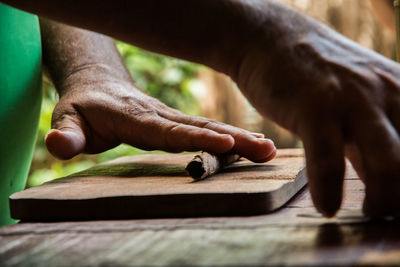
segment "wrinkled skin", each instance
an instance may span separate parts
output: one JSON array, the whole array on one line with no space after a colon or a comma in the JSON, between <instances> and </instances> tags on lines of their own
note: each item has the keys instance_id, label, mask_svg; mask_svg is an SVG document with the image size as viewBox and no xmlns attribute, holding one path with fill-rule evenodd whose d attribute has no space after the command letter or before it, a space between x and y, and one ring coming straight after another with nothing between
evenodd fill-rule
<instances>
[{"instance_id":1,"label":"wrinkled skin","mask_svg":"<svg viewBox=\"0 0 400 267\"><path fill-rule=\"evenodd\" d=\"M132 80L121 59L112 39L106 36L40 18L40 23L42 36L44 62L60 96L60 100L54 111L52 119L52 129L46 136L46 143L49 151L55 156L62 159L68 159L80 153L99 153L123 143L147 150L163 150L171 152L192 151L202 150L215 153L236 153L255 162L264 162L274 158L276 150L272 141L264 138L262 134L251 133L245 130L205 118L188 116L174 109L168 107L159 101L145 94L135 87Z\"/></svg>"},{"instance_id":2,"label":"wrinkled skin","mask_svg":"<svg viewBox=\"0 0 400 267\"><path fill-rule=\"evenodd\" d=\"M232 152L237 153L256 162L262 162L267 161L274 157L276 150L271 140L262 138L262 135L253 133L206 118L189 116L167 106L155 99L141 92L133 86L131 82L113 78L103 73L98 75L88 70L81 70L72 75L64 82L63 89L66 93L62 95L54 111L52 121L52 130L46 135L46 143L49 151L57 157L66 159L83 152L88 153L99 153L123 143L147 150L159 149L171 152L192 151L203 150L216 153Z\"/></svg>"},{"instance_id":3,"label":"wrinkled skin","mask_svg":"<svg viewBox=\"0 0 400 267\"><path fill-rule=\"evenodd\" d=\"M257 49L248 54L239 67L237 81L248 98L260 112L300 136L304 143L309 179L309 185L313 201L317 209L326 216L333 216L340 206L342 197L344 168L344 155L348 157L366 186L366 196L364 204L364 213L373 217L400 215L400 140L399 135L400 123L400 65L358 45L322 25L299 15L293 18L300 27L284 28L285 34L279 42L280 46L272 48L277 52L274 56L263 54L264 49L258 43ZM263 62L260 58L268 59Z\"/></svg>"},{"instance_id":4,"label":"wrinkled skin","mask_svg":"<svg viewBox=\"0 0 400 267\"><path fill-rule=\"evenodd\" d=\"M399 65L350 41L321 24L298 13L273 0L182 0L160 1L155 0L139 1L105 0L93 10L94 1L80 1L79 8L64 1L20 1L6 0L6 2L29 11L67 23L107 34L150 50L202 63L231 76L258 111L301 137L304 143L311 194L317 210L329 217L335 214L341 204L345 155L349 158L366 185L364 211L367 215L375 217L400 216L400 148L399 129L400 105Z\"/></svg>"}]
</instances>

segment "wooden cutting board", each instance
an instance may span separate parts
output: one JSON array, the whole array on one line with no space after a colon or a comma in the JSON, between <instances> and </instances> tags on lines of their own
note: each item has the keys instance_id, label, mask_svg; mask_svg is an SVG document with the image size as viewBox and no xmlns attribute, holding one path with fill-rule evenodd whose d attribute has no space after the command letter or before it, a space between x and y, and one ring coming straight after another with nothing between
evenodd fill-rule
<instances>
[{"instance_id":1,"label":"wooden cutting board","mask_svg":"<svg viewBox=\"0 0 400 267\"><path fill-rule=\"evenodd\" d=\"M10 198L11 217L25 221L48 221L102 219L119 219L165 217L233 216L253 215L267 213L277 209L283 205L306 185L303 150L299 149L279 150L276 158L268 163L257 164L243 159L230 166L220 173L202 181L195 181L187 175L184 169L188 161L192 160L193 154L153 154L124 157L101 164L84 171L62 178L13 194Z\"/></svg>"}]
</instances>

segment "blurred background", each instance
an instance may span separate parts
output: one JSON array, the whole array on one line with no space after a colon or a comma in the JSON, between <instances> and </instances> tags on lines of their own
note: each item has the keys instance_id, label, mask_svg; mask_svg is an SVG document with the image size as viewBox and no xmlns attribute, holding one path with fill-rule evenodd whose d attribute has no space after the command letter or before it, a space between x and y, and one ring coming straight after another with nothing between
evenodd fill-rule
<instances>
[{"instance_id":1,"label":"blurred background","mask_svg":"<svg viewBox=\"0 0 400 267\"><path fill-rule=\"evenodd\" d=\"M281 148L294 147L301 147L301 143L297 138L268 120L261 117L242 95L235 85L227 76L217 73L206 67L181 60L151 53L121 42L116 41L117 46L137 86L152 96L157 98L171 107L178 109L187 114L205 116L211 118L256 132L261 132L274 141L277 147ZM374 16L371 6L375 6L375 10L385 8L381 3L392 1L386 0L281 0L299 11L320 20L351 39L390 58L394 58L395 39L393 33L394 28L392 24L393 14L389 11L386 15L378 17ZM51 116L58 98L56 91L48 78L44 77L43 82L44 96L36 147L27 184L28 187L39 185L47 181L85 169L99 163L121 156L149 153L129 146L123 145L98 155L81 155L67 161L57 160L48 153L43 138L51 126ZM151 153L163 153L156 151Z\"/></svg>"}]
</instances>

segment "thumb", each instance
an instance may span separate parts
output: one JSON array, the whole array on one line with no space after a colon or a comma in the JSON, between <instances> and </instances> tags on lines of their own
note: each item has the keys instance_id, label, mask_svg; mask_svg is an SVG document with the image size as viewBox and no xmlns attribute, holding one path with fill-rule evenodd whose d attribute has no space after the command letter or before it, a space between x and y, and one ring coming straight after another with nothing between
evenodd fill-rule
<instances>
[{"instance_id":1,"label":"thumb","mask_svg":"<svg viewBox=\"0 0 400 267\"><path fill-rule=\"evenodd\" d=\"M86 144L86 140L85 135L80 125L83 125L80 119L70 115L64 115L61 120L55 120L53 117L53 129L52 129L46 133L45 140L47 148L52 155L60 159L69 159L79 154L84 151Z\"/></svg>"}]
</instances>

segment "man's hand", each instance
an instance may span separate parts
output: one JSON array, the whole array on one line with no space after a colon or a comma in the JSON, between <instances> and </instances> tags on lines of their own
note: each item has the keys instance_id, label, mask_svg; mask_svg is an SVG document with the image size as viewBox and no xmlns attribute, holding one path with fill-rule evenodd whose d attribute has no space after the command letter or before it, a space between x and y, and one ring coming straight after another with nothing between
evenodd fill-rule
<instances>
[{"instance_id":1,"label":"man's hand","mask_svg":"<svg viewBox=\"0 0 400 267\"><path fill-rule=\"evenodd\" d=\"M262 114L269 117L301 137L305 147L311 194L315 205L320 212L327 216L333 216L341 204L345 153L349 157L366 185L365 212L372 216L400 215L400 83L400 69L399 65L350 41L317 22L297 13L274 0L217 0L129 1L115 0L70 2L66 1L21 1L5 0L5 2L27 10L68 23L105 33L147 49L205 64L229 75L237 82L242 91Z\"/></svg>"},{"instance_id":2,"label":"man's hand","mask_svg":"<svg viewBox=\"0 0 400 267\"><path fill-rule=\"evenodd\" d=\"M272 141L261 136L235 127L204 118L185 115L178 111L168 107L157 100L139 91L133 84L129 74L125 68L112 39L102 35L46 20L40 19L44 51L44 62L60 96L60 100L53 113L52 124L53 129L46 136L46 143L49 150L53 155L63 159L68 159L80 153L99 153L123 143L147 150L163 150L172 152L205 150L209 152L218 153L230 152L239 154L255 162L262 162L270 160L275 156L276 150Z\"/></svg>"},{"instance_id":3,"label":"man's hand","mask_svg":"<svg viewBox=\"0 0 400 267\"><path fill-rule=\"evenodd\" d=\"M300 136L304 143L311 195L317 209L326 216L333 216L339 208L342 198L344 167L344 158L346 154L366 185L366 195L363 212L371 216L400 216L400 82L400 65L360 46L338 34L327 27L277 4L276 11L285 22L276 17L273 35L260 37L254 45L255 49L249 51L241 63L236 80L247 96L259 111Z\"/></svg>"},{"instance_id":4,"label":"man's hand","mask_svg":"<svg viewBox=\"0 0 400 267\"><path fill-rule=\"evenodd\" d=\"M46 143L49 150L53 155L63 159L68 159L80 153L98 153L114 147L123 142L145 150L152 150L156 149L174 152L203 150L215 153L234 152L256 162L263 162L272 159L276 152L272 141L263 138L258 134L254 134L244 130L206 118L189 116L167 106L155 99L141 92L133 86L131 82L112 77L107 74L106 66L90 66L71 75L63 83L63 94L53 113L52 130L46 135Z\"/></svg>"}]
</instances>

